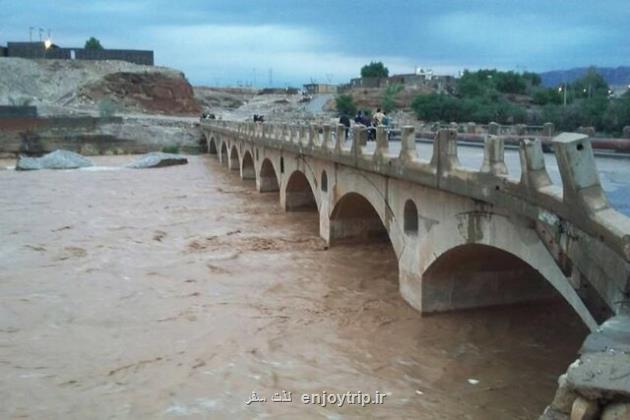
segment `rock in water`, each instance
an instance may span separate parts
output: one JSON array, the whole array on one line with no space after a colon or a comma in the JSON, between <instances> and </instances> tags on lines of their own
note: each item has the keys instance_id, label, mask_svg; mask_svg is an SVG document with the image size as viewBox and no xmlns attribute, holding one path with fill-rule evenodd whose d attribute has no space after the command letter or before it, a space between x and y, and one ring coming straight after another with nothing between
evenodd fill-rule
<instances>
[{"instance_id":1,"label":"rock in water","mask_svg":"<svg viewBox=\"0 0 630 420\"><path fill-rule=\"evenodd\" d=\"M180 155L157 152L153 152L144 155L133 162L127 165L127 167L139 169L146 168L153 168L177 165L186 164L188 163L188 159Z\"/></svg>"},{"instance_id":2,"label":"rock in water","mask_svg":"<svg viewBox=\"0 0 630 420\"><path fill-rule=\"evenodd\" d=\"M57 150L38 158L20 157L17 162L16 166L16 170L27 170L50 169L73 169L93 166L93 164L90 160L79 154L65 150Z\"/></svg>"}]
</instances>

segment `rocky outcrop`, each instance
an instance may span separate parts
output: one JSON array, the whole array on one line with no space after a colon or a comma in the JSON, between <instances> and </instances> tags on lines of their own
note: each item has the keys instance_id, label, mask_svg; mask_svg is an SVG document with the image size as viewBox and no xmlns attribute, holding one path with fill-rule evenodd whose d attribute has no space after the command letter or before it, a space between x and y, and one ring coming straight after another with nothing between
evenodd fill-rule
<instances>
[{"instance_id":1,"label":"rocky outcrop","mask_svg":"<svg viewBox=\"0 0 630 420\"><path fill-rule=\"evenodd\" d=\"M63 150L57 150L40 158L20 157L18 160L16 166L16 170L28 170L51 169L75 169L85 167L93 166L93 163L88 159L74 152Z\"/></svg>"},{"instance_id":2,"label":"rocky outcrop","mask_svg":"<svg viewBox=\"0 0 630 420\"><path fill-rule=\"evenodd\" d=\"M557 392L553 401L546 409L539 420L597 420L630 419L630 315L617 315L607 321L587 337L580 352L580 356L559 379Z\"/></svg>"},{"instance_id":3,"label":"rocky outcrop","mask_svg":"<svg viewBox=\"0 0 630 420\"><path fill-rule=\"evenodd\" d=\"M142 156L133 162L127 165L127 167L136 169L153 168L185 164L189 163L188 162L187 158L179 155L157 152L149 153Z\"/></svg>"},{"instance_id":4,"label":"rocky outcrop","mask_svg":"<svg viewBox=\"0 0 630 420\"><path fill-rule=\"evenodd\" d=\"M128 109L137 109L145 112L178 115L184 114L197 115L201 112L201 108L194 96L192 87L181 73L177 75L154 72L137 73L129 72L119 72L106 75L102 80L82 86L78 94L79 98L83 101L99 103L101 100L108 99Z\"/></svg>"}]
</instances>

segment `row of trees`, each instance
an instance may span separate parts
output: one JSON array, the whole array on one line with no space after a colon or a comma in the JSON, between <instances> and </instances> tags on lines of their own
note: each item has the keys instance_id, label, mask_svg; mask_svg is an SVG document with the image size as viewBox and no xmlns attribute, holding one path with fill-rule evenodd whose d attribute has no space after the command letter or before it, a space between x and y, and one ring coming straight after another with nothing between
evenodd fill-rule
<instances>
[{"instance_id":1,"label":"row of trees","mask_svg":"<svg viewBox=\"0 0 630 420\"><path fill-rule=\"evenodd\" d=\"M475 72L467 72L457 81L457 94L453 96L441 94L422 95L415 98L411 106L419 119L431 121L470 121L480 123L487 123L491 121L507 124L521 123L538 124L549 121L554 123L560 130L574 130L580 127L593 127L597 130L618 136L625 125L630 125L630 93L620 98L612 98L609 86L600 74L591 68L583 77L557 88L546 88L541 86L540 76L533 73L500 72L496 70L482 70ZM531 100L535 106L525 106Z\"/></svg>"}]
</instances>

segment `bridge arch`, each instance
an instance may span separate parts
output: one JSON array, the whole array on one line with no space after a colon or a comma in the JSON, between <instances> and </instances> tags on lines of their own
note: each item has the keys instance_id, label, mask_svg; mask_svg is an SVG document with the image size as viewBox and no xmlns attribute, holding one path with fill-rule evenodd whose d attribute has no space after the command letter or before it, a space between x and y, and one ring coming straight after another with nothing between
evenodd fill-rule
<instances>
[{"instance_id":1,"label":"bridge arch","mask_svg":"<svg viewBox=\"0 0 630 420\"><path fill-rule=\"evenodd\" d=\"M218 149L217 147L217 143L214 136L210 136L210 137L207 144L207 149L209 154L217 154Z\"/></svg>"},{"instance_id":2,"label":"bridge arch","mask_svg":"<svg viewBox=\"0 0 630 420\"><path fill-rule=\"evenodd\" d=\"M333 243L341 237L336 236L345 230L339 226L339 222L335 222L335 210L340 202L347 194L354 193L359 195L365 199L375 211L383 225L389 234L389 238L398 259L406 246L406 240L402 232L402 227L397 221L399 218L394 210L390 207L387 195L387 180L384 178L341 168L335 171L334 180L334 184L330 185L330 181L334 178L329 176L329 190L333 191L329 208L330 212L328 216L330 222L329 233L329 240Z\"/></svg>"},{"instance_id":3,"label":"bridge arch","mask_svg":"<svg viewBox=\"0 0 630 420\"><path fill-rule=\"evenodd\" d=\"M244 180L256 180L256 172L253 158L250 150L244 150L243 157L241 161L241 178Z\"/></svg>"},{"instance_id":4,"label":"bridge arch","mask_svg":"<svg viewBox=\"0 0 630 420\"><path fill-rule=\"evenodd\" d=\"M229 168L228 155L228 149L227 144L225 141L221 141L221 153L219 158L222 165L228 166Z\"/></svg>"},{"instance_id":5,"label":"bridge arch","mask_svg":"<svg viewBox=\"0 0 630 420\"><path fill-rule=\"evenodd\" d=\"M229 169L234 170L239 170L240 168L240 161L238 149L236 146L236 144L232 144L230 151L230 154L228 164Z\"/></svg>"},{"instance_id":6,"label":"bridge arch","mask_svg":"<svg viewBox=\"0 0 630 420\"><path fill-rule=\"evenodd\" d=\"M285 205L284 206L287 211L304 210L318 210L318 201L316 197L317 188L313 184L312 182L303 171L296 169L287 178L284 188L285 200L284 198Z\"/></svg>"},{"instance_id":7,"label":"bridge arch","mask_svg":"<svg viewBox=\"0 0 630 420\"><path fill-rule=\"evenodd\" d=\"M259 181L258 190L261 192L275 192L279 191L279 184L278 173L274 167L274 165L269 158L264 158L260 167L259 175L258 179Z\"/></svg>"},{"instance_id":8,"label":"bridge arch","mask_svg":"<svg viewBox=\"0 0 630 420\"><path fill-rule=\"evenodd\" d=\"M332 210L330 217L330 231L329 235L331 244L342 241L352 241L389 240L389 233L384 223L375 206L371 203L369 199L357 192L348 192L337 200Z\"/></svg>"},{"instance_id":9,"label":"bridge arch","mask_svg":"<svg viewBox=\"0 0 630 420\"><path fill-rule=\"evenodd\" d=\"M413 280L408 277L401 278L401 292L407 301L422 312L431 312L511 303L550 298L549 288L540 287L540 281L547 281L578 314L589 328L596 328L597 323L534 230L507 216L494 213L481 213L472 211L460 214L450 220L445 220L432 227L419 241L418 276ZM459 267L467 271L467 275L458 277ZM483 270L479 264L485 264ZM420 284L409 284L416 281Z\"/></svg>"}]
</instances>

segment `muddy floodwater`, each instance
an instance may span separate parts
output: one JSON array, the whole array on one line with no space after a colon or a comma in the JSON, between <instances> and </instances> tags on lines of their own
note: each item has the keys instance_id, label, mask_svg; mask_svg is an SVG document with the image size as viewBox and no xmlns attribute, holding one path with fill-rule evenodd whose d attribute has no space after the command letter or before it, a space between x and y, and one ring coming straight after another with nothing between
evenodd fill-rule
<instances>
[{"instance_id":1,"label":"muddy floodwater","mask_svg":"<svg viewBox=\"0 0 630 420\"><path fill-rule=\"evenodd\" d=\"M422 317L402 300L397 289L397 262L389 244L342 245L327 250L319 238L316 213L284 213L275 193L259 194L252 181L244 182L210 156L191 157L189 165L147 170L92 170L19 172L0 170L0 418L66 419L215 418L243 419L262 418L308 419L312 418L535 419L552 399L558 377L576 357L576 351L588 331L564 302L469 311ZM384 396L381 404L325 404L304 404L302 395L359 393ZM99 165L121 166L132 158L121 156L95 158Z\"/></svg>"}]
</instances>

